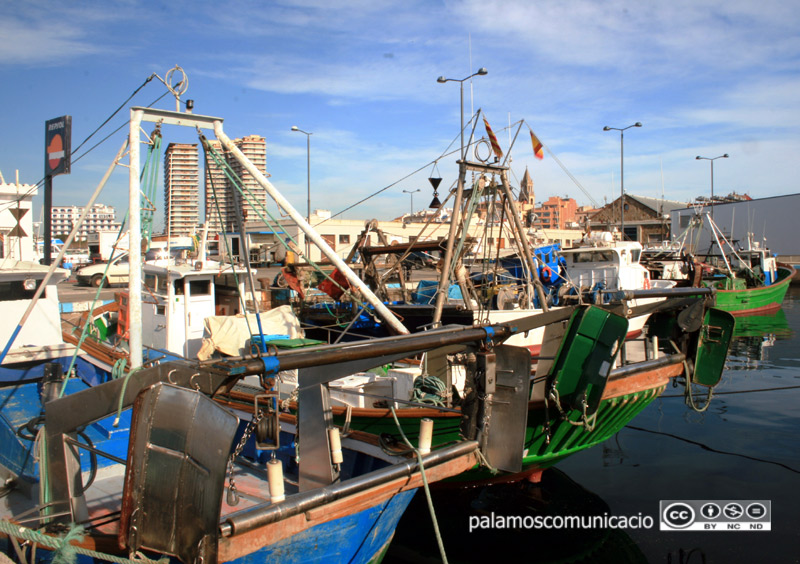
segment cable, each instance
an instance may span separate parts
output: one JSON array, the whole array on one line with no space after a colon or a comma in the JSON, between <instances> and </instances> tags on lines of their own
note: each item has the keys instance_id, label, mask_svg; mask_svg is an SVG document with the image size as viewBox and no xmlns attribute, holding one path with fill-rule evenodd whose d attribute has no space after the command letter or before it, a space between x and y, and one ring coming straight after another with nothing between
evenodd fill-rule
<instances>
[{"instance_id":1,"label":"cable","mask_svg":"<svg viewBox=\"0 0 800 564\"><path fill-rule=\"evenodd\" d=\"M739 457L758 462L762 462L778 466L795 473L800 474L800 470L791 467L782 463L763 459L743 454L715 449L705 444L670 433L652 430L631 425L627 425L626 428L648 433L666 436L691 444L698 446L704 450L715 453Z\"/></svg>"}]
</instances>

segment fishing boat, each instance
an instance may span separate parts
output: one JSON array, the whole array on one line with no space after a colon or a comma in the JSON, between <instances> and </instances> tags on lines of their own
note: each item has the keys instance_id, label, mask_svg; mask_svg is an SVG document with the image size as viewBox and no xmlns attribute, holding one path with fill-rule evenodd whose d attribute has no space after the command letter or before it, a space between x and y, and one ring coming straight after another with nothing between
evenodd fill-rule
<instances>
[{"instance_id":1,"label":"fishing boat","mask_svg":"<svg viewBox=\"0 0 800 564\"><path fill-rule=\"evenodd\" d=\"M0 269L0 316L8 322L0 326L0 343L3 347L0 353L0 386L40 379L44 376L46 363L57 364L62 372L75 372L88 379L103 371L103 367L86 354L78 354L74 345L67 342L62 338L58 291L58 282L67 278L69 272L60 268L43 266L38 263L5 258Z\"/></svg>"},{"instance_id":2,"label":"fishing boat","mask_svg":"<svg viewBox=\"0 0 800 564\"><path fill-rule=\"evenodd\" d=\"M170 361L136 371L134 376L89 386L79 380L59 377L11 387L1 409L3 428L14 436L13 446L22 444L30 461L39 446L38 470L1 458L5 482L0 527L4 552L29 562L44 562L68 551L107 560L139 553L174 556L186 564L197 562L305 561L316 555L327 561L370 562L378 560L387 547L400 516L418 487L459 474L481 462L505 469L520 464L524 419L519 411L526 397L529 362L514 362L521 354L500 343L514 331L506 325L472 329L454 328L427 335L393 338L374 343L345 345L336 350L308 349L236 360L207 362ZM464 414L462 439L431 449L429 438L418 444L382 445L379 437L363 432L340 433L332 421L327 384L333 379L405 356L429 352L443 346L460 348L466 354L491 355L512 386L503 394L478 397L475 414ZM278 372L299 369L300 405L295 416L279 412L274 389ZM235 390L238 383L249 376L262 387L248 406L218 397L222 390ZM26 433L14 433L14 424L29 415L31 420L20 426ZM467 374L477 382L485 379L474 366ZM121 457L105 449L115 445L124 449ZM4 441L0 450L6 454L13 441ZM99 464L99 456L111 460L113 464ZM91 440L106 432L117 436Z\"/></svg>"},{"instance_id":3,"label":"fishing boat","mask_svg":"<svg viewBox=\"0 0 800 564\"><path fill-rule=\"evenodd\" d=\"M682 285L689 285L709 287L716 290L716 307L738 316L768 313L779 309L796 272L791 265L779 264L766 246L755 241L751 232L743 245L729 241L707 212L696 215L682 235L665 247L650 249L645 252L645 261L654 278L664 279L671 278ZM710 230L712 245L705 253L698 252L696 243L697 233L704 228Z\"/></svg>"}]
</instances>

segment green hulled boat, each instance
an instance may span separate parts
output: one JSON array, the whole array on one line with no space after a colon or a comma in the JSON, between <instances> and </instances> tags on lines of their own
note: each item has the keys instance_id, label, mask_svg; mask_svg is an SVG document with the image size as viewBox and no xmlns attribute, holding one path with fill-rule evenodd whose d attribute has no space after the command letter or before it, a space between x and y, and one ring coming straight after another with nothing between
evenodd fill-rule
<instances>
[{"instance_id":1,"label":"green hulled boat","mask_svg":"<svg viewBox=\"0 0 800 564\"><path fill-rule=\"evenodd\" d=\"M747 278L727 277L717 281L711 281L706 284L717 289L716 298L716 307L725 311L730 312L734 315L746 315L761 314L779 309L795 273L795 269L787 265L777 266L777 276L775 281L768 285L762 284L748 287L748 282Z\"/></svg>"},{"instance_id":2,"label":"green hulled boat","mask_svg":"<svg viewBox=\"0 0 800 564\"><path fill-rule=\"evenodd\" d=\"M679 308L667 307L651 316L646 329L648 339L623 343L628 324L624 319L599 308L578 308L562 336L557 336L558 349L552 362L544 360L548 351L543 351L542 359L534 369L524 437L509 437L509 441L521 441L523 448L522 465L514 472L494 475L485 469L469 471L453 479L462 481L519 479L525 477L536 481L542 470L575 453L594 446L612 437L661 394L671 379L682 375L695 384L713 386L718 382L734 329L734 321L730 314L714 309L706 309L701 300L695 302L694 312L684 302ZM420 419L434 419L433 444L444 444L456 440L465 433L461 415L469 410L469 394L465 393L464 401L450 409L439 407L397 407L395 414L404 434L416 445L419 439ZM368 432L382 437L382 447L390 449L401 443L400 431L391 410L376 402L374 407L333 407L334 422L346 429ZM505 347L503 362L497 353L497 396L504 385L528 385L522 382L503 382L501 375L509 362L530 362L527 350L514 347ZM623 346L627 362L612 370L610 366ZM688 358L691 374L685 374Z\"/></svg>"}]
</instances>

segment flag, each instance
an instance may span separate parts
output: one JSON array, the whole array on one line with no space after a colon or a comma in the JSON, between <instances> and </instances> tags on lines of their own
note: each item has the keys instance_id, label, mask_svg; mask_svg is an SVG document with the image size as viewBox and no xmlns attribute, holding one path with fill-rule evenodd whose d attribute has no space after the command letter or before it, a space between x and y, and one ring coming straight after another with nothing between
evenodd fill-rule
<instances>
[{"instance_id":1,"label":"flag","mask_svg":"<svg viewBox=\"0 0 800 564\"><path fill-rule=\"evenodd\" d=\"M485 125L486 132L490 140L491 146L494 153L499 160L503 157L503 153L500 147L496 137L493 132L488 122L484 116L483 120Z\"/></svg>"},{"instance_id":2,"label":"flag","mask_svg":"<svg viewBox=\"0 0 800 564\"><path fill-rule=\"evenodd\" d=\"M537 137L531 129L530 132L531 140L534 154L537 159L543 159L543 147L541 143Z\"/></svg>"}]
</instances>

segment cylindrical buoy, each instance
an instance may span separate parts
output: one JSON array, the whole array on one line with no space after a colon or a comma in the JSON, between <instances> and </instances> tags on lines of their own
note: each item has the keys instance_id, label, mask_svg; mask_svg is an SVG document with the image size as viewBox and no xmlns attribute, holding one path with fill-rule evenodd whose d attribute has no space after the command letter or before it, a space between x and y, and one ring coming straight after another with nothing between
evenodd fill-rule
<instances>
[{"instance_id":1,"label":"cylindrical buoy","mask_svg":"<svg viewBox=\"0 0 800 564\"><path fill-rule=\"evenodd\" d=\"M328 430L330 443L331 455L332 462L335 464L342 464L343 460L343 455L342 453L340 436L338 428L335 427Z\"/></svg>"},{"instance_id":2,"label":"cylindrical buoy","mask_svg":"<svg viewBox=\"0 0 800 564\"><path fill-rule=\"evenodd\" d=\"M420 428L419 445L418 449L420 453L424 455L430 453L432 440L433 424L433 420L429 418L423 418L420 422Z\"/></svg>"},{"instance_id":3,"label":"cylindrical buoy","mask_svg":"<svg viewBox=\"0 0 800 564\"><path fill-rule=\"evenodd\" d=\"M267 464L267 470L271 503L277 503L285 500L284 483L282 465L281 461L277 459L270 459Z\"/></svg>"}]
</instances>

